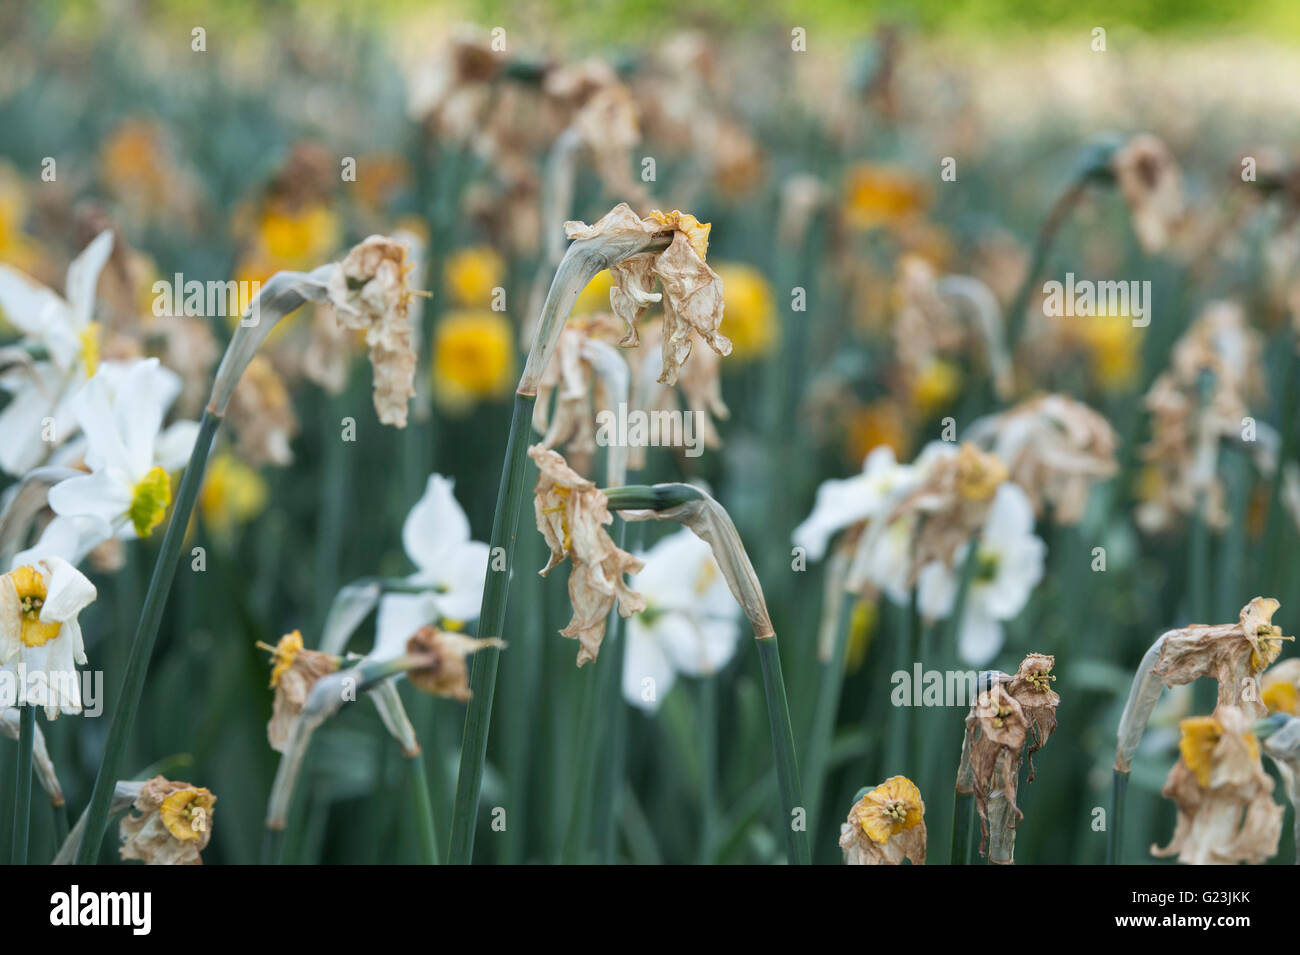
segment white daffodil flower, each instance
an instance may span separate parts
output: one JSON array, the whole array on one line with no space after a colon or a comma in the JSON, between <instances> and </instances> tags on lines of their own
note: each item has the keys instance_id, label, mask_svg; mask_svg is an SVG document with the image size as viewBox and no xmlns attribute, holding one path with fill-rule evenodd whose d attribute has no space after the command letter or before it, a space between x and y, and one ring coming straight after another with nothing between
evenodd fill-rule
<instances>
[{"instance_id":1,"label":"white daffodil flower","mask_svg":"<svg viewBox=\"0 0 1300 955\"><path fill-rule=\"evenodd\" d=\"M734 655L741 632L739 607L714 558L711 547L686 528L659 540L648 552L639 555L646 567L628 583L646 598L646 610L628 617L622 683L624 697L630 704L653 713L680 674L698 677L716 674Z\"/></svg>"},{"instance_id":2,"label":"white daffodil flower","mask_svg":"<svg viewBox=\"0 0 1300 955\"><path fill-rule=\"evenodd\" d=\"M1012 619L1021 611L1043 574L1046 544L1035 535L1032 505L1024 491L1014 483L1007 482L998 487L978 541L977 562L967 596L958 641L958 654L968 664L980 666L992 660L1001 648L1004 638L1002 622ZM946 619L952 612L960 582L960 577L970 545L966 543L956 553L953 568L938 562L928 563L920 572L917 585L917 606L926 619Z\"/></svg>"},{"instance_id":3,"label":"white daffodil flower","mask_svg":"<svg viewBox=\"0 0 1300 955\"><path fill-rule=\"evenodd\" d=\"M8 322L22 333L21 347L33 355L33 362L20 364L0 377L0 387L11 393L11 400L0 414L0 470L19 475L39 465L49 451L72 431L72 415L68 406L73 384L95 373L99 351L99 328L93 320L95 292L101 272L113 248L113 233L106 230L96 237L69 266L64 297L9 266L0 265L0 309Z\"/></svg>"},{"instance_id":4,"label":"white daffodil flower","mask_svg":"<svg viewBox=\"0 0 1300 955\"><path fill-rule=\"evenodd\" d=\"M185 465L197 436L198 422L182 421L162 429L163 417L181 389L181 378L152 358L126 364L105 365L74 397L74 412L86 439L85 463L92 473L64 480L49 490L49 503L59 519L81 518L76 528L58 527L53 531L66 539L77 539L80 547L95 546L86 524L99 521L101 541L113 536L124 538L147 537L161 523L171 502L170 474Z\"/></svg>"},{"instance_id":5,"label":"white daffodil flower","mask_svg":"<svg viewBox=\"0 0 1300 955\"><path fill-rule=\"evenodd\" d=\"M87 663L78 614L96 599L96 588L75 567L58 557L46 557L31 565L20 566L0 577L0 668L23 682L28 702L43 705L48 719L55 719L60 712L75 714L81 711L81 697L76 665Z\"/></svg>"},{"instance_id":6,"label":"white daffodil flower","mask_svg":"<svg viewBox=\"0 0 1300 955\"><path fill-rule=\"evenodd\" d=\"M464 622L478 618L489 558L489 545L471 540L469 520L453 495L454 480L435 473L429 477L425 492L409 513L403 527L403 544L408 556L418 569L405 580L407 584L426 589L423 593L385 595L380 602L377 616L375 649L370 656L380 659L399 656L405 652L406 641L421 627L439 622Z\"/></svg>"},{"instance_id":7,"label":"white daffodil flower","mask_svg":"<svg viewBox=\"0 0 1300 955\"><path fill-rule=\"evenodd\" d=\"M861 473L850 478L828 480L819 485L812 513L793 531L793 543L804 549L808 557L815 561L822 559L832 536L840 530L879 516L895 490L912 480L915 466L898 464L891 446L883 445L872 450L867 456Z\"/></svg>"}]
</instances>

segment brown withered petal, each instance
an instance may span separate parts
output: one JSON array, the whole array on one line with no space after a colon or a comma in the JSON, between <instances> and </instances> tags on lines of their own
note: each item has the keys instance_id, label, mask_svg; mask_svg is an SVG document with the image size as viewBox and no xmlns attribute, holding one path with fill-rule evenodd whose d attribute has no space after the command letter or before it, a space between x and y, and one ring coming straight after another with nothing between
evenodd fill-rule
<instances>
[{"instance_id":1,"label":"brown withered petal","mask_svg":"<svg viewBox=\"0 0 1300 955\"><path fill-rule=\"evenodd\" d=\"M540 572L543 577L567 557L572 561L568 585L573 617L560 634L579 641L578 667L596 658L603 640L608 614L615 606L624 618L645 608L645 599L628 587L623 575L638 572L645 566L640 560L617 547L604 528L613 522L605 496L594 484L571 469L560 454L536 444L527 451L540 470L534 498L536 523L550 550L549 562Z\"/></svg>"},{"instance_id":2,"label":"brown withered petal","mask_svg":"<svg viewBox=\"0 0 1300 955\"><path fill-rule=\"evenodd\" d=\"M1146 133L1132 137L1114 156L1113 168L1118 186L1130 208L1133 226L1140 244L1147 253L1158 252L1166 246L1183 213L1181 177L1177 164L1166 145L1156 137Z\"/></svg>"},{"instance_id":3,"label":"brown withered petal","mask_svg":"<svg viewBox=\"0 0 1300 955\"><path fill-rule=\"evenodd\" d=\"M134 803L135 812L123 818L120 824L122 839L120 854L123 860L139 860L151 865L202 865L201 852L210 841L215 797L209 790L183 782L170 781L161 776L156 776L145 783Z\"/></svg>"},{"instance_id":4,"label":"brown withered petal","mask_svg":"<svg viewBox=\"0 0 1300 955\"><path fill-rule=\"evenodd\" d=\"M331 654L302 648L294 654L288 667L280 673L276 681L272 717L267 726L268 738L271 747L278 752L284 752L288 744L293 726L313 685L323 676L339 669L339 659Z\"/></svg>"},{"instance_id":5,"label":"brown withered petal","mask_svg":"<svg viewBox=\"0 0 1300 955\"><path fill-rule=\"evenodd\" d=\"M1263 863L1277 852L1284 809L1272 800L1273 781L1260 762L1259 745L1250 730L1250 718L1238 707L1223 705L1216 708L1212 722L1218 725L1198 760L1209 759L1209 767L1189 765L1186 749L1167 777L1161 794L1176 801L1178 814L1173 836L1167 847L1151 846L1151 853L1157 857L1176 856L1186 864L1212 864ZM1188 720L1183 723L1204 723L1204 720Z\"/></svg>"},{"instance_id":6,"label":"brown withered petal","mask_svg":"<svg viewBox=\"0 0 1300 955\"><path fill-rule=\"evenodd\" d=\"M718 331L723 315L724 304L722 280L704 261L693 246L687 233L679 231L675 235L668 249L655 259L654 270L664 291L663 368L659 381L670 385L676 382L679 371L691 354L693 330L720 355L725 356L731 353L732 343Z\"/></svg>"},{"instance_id":7,"label":"brown withered petal","mask_svg":"<svg viewBox=\"0 0 1300 955\"><path fill-rule=\"evenodd\" d=\"M329 281L329 298L343 327L364 331L373 371L373 400L380 422L398 427L406 425L408 400L414 393L415 356L413 346L413 330L408 313L413 293L408 284L408 275L414 265L407 260L407 245L393 238L373 234L353 248L339 264Z\"/></svg>"},{"instance_id":8,"label":"brown withered petal","mask_svg":"<svg viewBox=\"0 0 1300 955\"><path fill-rule=\"evenodd\" d=\"M227 411L227 419L237 438L237 449L240 456L253 466L268 464L284 466L292 462L293 458L290 442L299 430L299 423L286 386L270 360L264 355L256 355L251 360L236 386Z\"/></svg>"},{"instance_id":9,"label":"brown withered petal","mask_svg":"<svg viewBox=\"0 0 1300 955\"><path fill-rule=\"evenodd\" d=\"M430 626L423 626L410 637L406 646L407 658L417 663L407 673L408 678L417 689L432 695L451 698L463 702L471 698L468 680L467 656L486 647L504 648L505 643L497 638L472 638L458 633L440 630Z\"/></svg>"},{"instance_id":10,"label":"brown withered petal","mask_svg":"<svg viewBox=\"0 0 1300 955\"><path fill-rule=\"evenodd\" d=\"M1050 503L1053 517L1058 523L1072 525L1080 522L1092 485L1113 476L1118 470L1115 454L1119 438L1107 419L1080 402L1061 394L1050 394L1028 400L1003 413L973 423L966 438L992 451L1009 466L1010 478L1027 492L1037 515Z\"/></svg>"}]
</instances>

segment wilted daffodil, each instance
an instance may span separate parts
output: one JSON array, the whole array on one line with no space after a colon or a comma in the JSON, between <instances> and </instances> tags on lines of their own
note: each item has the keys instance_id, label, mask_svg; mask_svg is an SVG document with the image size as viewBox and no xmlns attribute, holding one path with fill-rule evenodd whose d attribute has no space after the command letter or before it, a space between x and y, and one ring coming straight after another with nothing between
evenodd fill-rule
<instances>
[{"instance_id":1,"label":"wilted daffodil","mask_svg":"<svg viewBox=\"0 0 1300 955\"><path fill-rule=\"evenodd\" d=\"M1212 864L1263 863L1277 852L1284 808L1272 800L1273 781L1261 764L1259 743L1251 729L1251 720L1240 708L1221 704L1212 716L1190 718L1181 722L1180 760L1173 766L1161 793L1178 804L1178 816L1173 838L1167 847L1152 846L1152 854L1158 857L1176 856L1187 864Z\"/></svg>"},{"instance_id":2,"label":"wilted daffodil","mask_svg":"<svg viewBox=\"0 0 1300 955\"><path fill-rule=\"evenodd\" d=\"M202 865L201 852L210 843L215 796L207 789L184 782L175 782L157 776L144 783L134 803L135 812L123 818L120 827L122 836L121 859L138 860L150 865Z\"/></svg>"},{"instance_id":3,"label":"wilted daffodil","mask_svg":"<svg viewBox=\"0 0 1300 955\"><path fill-rule=\"evenodd\" d=\"M407 418L407 404L414 391L415 356L412 343L413 330L408 313L413 291L408 284L409 274L416 265L408 260L408 245L397 239L374 234L353 248L332 273L327 284L329 301L344 328L364 331L373 373L373 400L380 422L404 428Z\"/></svg>"},{"instance_id":4,"label":"wilted daffodil","mask_svg":"<svg viewBox=\"0 0 1300 955\"><path fill-rule=\"evenodd\" d=\"M487 647L505 648L505 642L498 638L475 638L425 625L411 635L405 644L406 675L412 684L424 693L465 702L471 698L466 658L471 654Z\"/></svg>"},{"instance_id":5,"label":"wilted daffodil","mask_svg":"<svg viewBox=\"0 0 1300 955\"><path fill-rule=\"evenodd\" d=\"M1183 205L1180 170L1167 146L1158 138L1149 134L1141 134L1132 137L1113 157L1111 167L1117 184L1129 207L1134 231L1143 250L1148 253L1158 252L1166 246L1183 216Z\"/></svg>"},{"instance_id":6,"label":"wilted daffodil","mask_svg":"<svg viewBox=\"0 0 1300 955\"><path fill-rule=\"evenodd\" d=\"M321 677L338 669L341 659L331 654L305 649L300 631L295 630L284 635L274 648L260 643L260 647L271 653L272 672L269 686L275 690L272 718L268 724L268 737L271 747L282 753L288 744L293 723L302 709L311 688Z\"/></svg>"},{"instance_id":7,"label":"wilted daffodil","mask_svg":"<svg viewBox=\"0 0 1300 955\"><path fill-rule=\"evenodd\" d=\"M1283 713L1300 717L1300 658L1291 658L1273 666L1264 673L1261 683L1261 701L1270 713Z\"/></svg>"},{"instance_id":8,"label":"wilted daffodil","mask_svg":"<svg viewBox=\"0 0 1300 955\"><path fill-rule=\"evenodd\" d=\"M459 624L478 618L488 566L489 548L486 543L472 540L469 521L453 494L454 480L434 473L428 479L425 492L409 513L403 525L402 538L407 555L418 570L403 580L408 587L419 592L385 594L380 600L376 625L376 645L403 642L422 626L449 621Z\"/></svg>"},{"instance_id":9,"label":"wilted daffodil","mask_svg":"<svg viewBox=\"0 0 1300 955\"><path fill-rule=\"evenodd\" d=\"M68 562L56 556L47 556L30 565L20 565L0 578L0 667L10 669L21 666L24 673L29 705L43 705L47 719L56 719L60 712L75 714L81 711L80 683L75 666L87 662L78 614L96 599L96 589L90 581Z\"/></svg>"},{"instance_id":10,"label":"wilted daffodil","mask_svg":"<svg viewBox=\"0 0 1300 955\"><path fill-rule=\"evenodd\" d=\"M1119 438L1107 419L1080 402L1061 394L1050 394L1028 400L1003 413L978 420L967 430L966 438L994 452L1009 468L1011 479L1028 494L1036 514L1042 514L1046 505L1050 505L1053 519L1060 524L1076 524L1081 520L1092 486L1114 475L1118 469L1115 454Z\"/></svg>"},{"instance_id":11,"label":"wilted daffodil","mask_svg":"<svg viewBox=\"0 0 1300 955\"><path fill-rule=\"evenodd\" d=\"M667 249L641 252L625 257L610 268L614 283L609 300L614 313L627 324L628 333L622 344L630 346L637 343L637 321L649 306L662 301L664 318L662 349L663 365L659 381L672 386L692 350L692 332L698 334L715 351L724 356L731 352L731 342L719 332L724 310L723 280L705 263L710 225L699 223L694 216L675 211L671 213L653 212L642 220L623 202L591 226L575 221L565 223L567 237L582 240L608 237L620 233L644 236L661 235L672 236ZM657 283L662 291L652 291Z\"/></svg>"},{"instance_id":12,"label":"wilted daffodil","mask_svg":"<svg viewBox=\"0 0 1300 955\"><path fill-rule=\"evenodd\" d=\"M560 454L536 444L527 451L540 470L534 498L536 523L550 549L550 559L540 573L544 576L567 556L571 561L569 592L574 616L567 627L560 631L563 636L579 640L578 667L596 658L604 637L608 614L616 605L623 618L645 609L645 599L628 587L623 574L640 572L644 565L640 560L615 545L605 528L613 520L606 497L593 483L570 469Z\"/></svg>"},{"instance_id":13,"label":"wilted daffodil","mask_svg":"<svg viewBox=\"0 0 1300 955\"><path fill-rule=\"evenodd\" d=\"M178 422L163 430L163 417L181 388L179 378L151 357L125 366L104 366L77 395L74 409L88 443L84 459L92 473L63 481L49 491L50 506L60 518L89 517L102 524L102 541L112 536L127 538L148 537L163 520L171 501L171 472L180 469L187 461L197 434L196 422Z\"/></svg>"},{"instance_id":14,"label":"wilted daffodil","mask_svg":"<svg viewBox=\"0 0 1300 955\"><path fill-rule=\"evenodd\" d=\"M803 548L811 560L820 560L825 554L830 538L842 529L865 523L881 515L893 492L907 483L913 475L913 465L897 463L892 447L882 445L872 450L865 459L862 472L845 479L833 479L823 482L818 488L812 513L793 531L793 544Z\"/></svg>"},{"instance_id":15,"label":"wilted daffodil","mask_svg":"<svg viewBox=\"0 0 1300 955\"><path fill-rule=\"evenodd\" d=\"M10 399L0 414L0 470L19 475L40 464L52 447L50 441L61 442L72 430L73 417L67 403L74 392L71 386L94 374L99 360L99 327L93 320L96 289L101 272L112 251L113 235L109 230L99 234L68 267L65 298L6 265L0 264L0 309L6 320L23 334L22 345L33 357L0 377L0 388L10 393ZM44 426L45 418L53 418L53 430Z\"/></svg>"},{"instance_id":16,"label":"wilted daffodil","mask_svg":"<svg viewBox=\"0 0 1300 955\"><path fill-rule=\"evenodd\" d=\"M840 845L844 852L844 863L852 865L899 865L905 860L917 865L925 863L927 834L924 819L924 804L918 788L905 776L894 776L878 786L864 793L851 808L846 822L841 825Z\"/></svg>"},{"instance_id":17,"label":"wilted daffodil","mask_svg":"<svg viewBox=\"0 0 1300 955\"><path fill-rule=\"evenodd\" d=\"M622 681L624 698L633 705L650 712L656 711L679 674L703 678L719 672L734 655L740 636L740 610L708 544L686 528L663 538L640 557L646 566L630 580L645 600L645 609L629 618Z\"/></svg>"},{"instance_id":18,"label":"wilted daffodil","mask_svg":"<svg viewBox=\"0 0 1300 955\"><path fill-rule=\"evenodd\" d=\"M1026 656L1014 676L992 670L982 674L979 694L967 717L956 788L958 794L973 794L981 826L981 853L986 853L990 863L1013 864L1015 831L1023 814L1016 803L1021 762L1026 756L1031 758L1028 781L1033 781L1032 754L1044 745L1055 730L1059 696L1052 690L1054 657L1037 653Z\"/></svg>"}]
</instances>

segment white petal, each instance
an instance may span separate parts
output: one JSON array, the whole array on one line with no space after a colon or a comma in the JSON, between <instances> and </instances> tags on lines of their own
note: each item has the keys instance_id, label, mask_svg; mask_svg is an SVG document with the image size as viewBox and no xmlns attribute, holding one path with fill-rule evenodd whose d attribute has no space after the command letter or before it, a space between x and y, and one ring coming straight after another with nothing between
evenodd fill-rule
<instances>
[{"instance_id":1,"label":"white petal","mask_svg":"<svg viewBox=\"0 0 1300 955\"><path fill-rule=\"evenodd\" d=\"M433 473L429 478L424 494L409 513L403 527L403 545L410 559L422 570L438 571L435 562L445 548L470 540L470 529L468 519L453 495L454 480Z\"/></svg>"},{"instance_id":2,"label":"white petal","mask_svg":"<svg viewBox=\"0 0 1300 955\"><path fill-rule=\"evenodd\" d=\"M54 556L59 557L74 565L79 564L90 551L113 536L113 528L106 520L89 515L63 516L56 515L45 527L38 541L31 547L15 556L10 569L37 563L41 558Z\"/></svg>"},{"instance_id":3,"label":"white petal","mask_svg":"<svg viewBox=\"0 0 1300 955\"><path fill-rule=\"evenodd\" d=\"M11 399L0 413L0 469L14 475L21 475L39 465L57 442L45 442L45 419L53 416L59 397L59 387L62 376L50 363L41 363L32 370L35 377L13 392ZM52 436L61 439L66 432L59 426L56 418Z\"/></svg>"},{"instance_id":4,"label":"white petal","mask_svg":"<svg viewBox=\"0 0 1300 955\"><path fill-rule=\"evenodd\" d=\"M0 264L0 308L11 325L28 336L37 336L46 323L48 315L59 312L65 307L62 299L53 291L21 272L9 266Z\"/></svg>"},{"instance_id":5,"label":"white petal","mask_svg":"<svg viewBox=\"0 0 1300 955\"><path fill-rule=\"evenodd\" d=\"M422 627L434 623L439 609L434 594L388 594L381 599L377 613L375 646L370 656L383 660L393 659L405 653L406 644L412 634Z\"/></svg>"},{"instance_id":6,"label":"white petal","mask_svg":"<svg viewBox=\"0 0 1300 955\"><path fill-rule=\"evenodd\" d=\"M939 561L932 561L924 566L919 573L917 583L917 607L924 619L931 620L945 619L951 614L959 585L958 574ZM956 556L959 566L964 562L965 546L961 554Z\"/></svg>"},{"instance_id":7,"label":"white petal","mask_svg":"<svg viewBox=\"0 0 1300 955\"><path fill-rule=\"evenodd\" d=\"M829 480L819 485L812 513L792 532L793 543L805 550L809 558L816 561L823 557L831 537L839 530L865 520L877 512L883 498L863 474L844 480Z\"/></svg>"},{"instance_id":8,"label":"white petal","mask_svg":"<svg viewBox=\"0 0 1300 955\"><path fill-rule=\"evenodd\" d=\"M186 465L192 453L199 431L199 424L195 421L178 421L166 428L158 437L154 447L154 463L162 467L170 473L181 469Z\"/></svg>"},{"instance_id":9,"label":"white petal","mask_svg":"<svg viewBox=\"0 0 1300 955\"><path fill-rule=\"evenodd\" d=\"M130 508L133 489L126 475L118 469L105 469L88 475L71 478L52 487L49 493L49 503L55 513L64 516L89 515L115 525L126 515Z\"/></svg>"},{"instance_id":10,"label":"white petal","mask_svg":"<svg viewBox=\"0 0 1300 955\"><path fill-rule=\"evenodd\" d=\"M622 679L623 696L628 703L650 713L654 713L675 682L676 673L664 651L641 625L637 616L628 620Z\"/></svg>"},{"instance_id":11,"label":"white petal","mask_svg":"<svg viewBox=\"0 0 1300 955\"><path fill-rule=\"evenodd\" d=\"M443 556L428 576L434 579L437 588L436 597L437 605L443 616L451 620L466 621L477 619L480 610L488 565L490 549L486 543L469 541L443 551ZM500 636L490 634L482 636Z\"/></svg>"},{"instance_id":12,"label":"white petal","mask_svg":"<svg viewBox=\"0 0 1300 955\"><path fill-rule=\"evenodd\" d=\"M96 599L96 588L84 575L64 559L56 556L41 558L39 565L45 569L45 580L48 592L40 612L40 620L44 623L72 621L77 614Z\"/></svg>"},{"instance_id":13,"label":"white petal","mask_svg":"<svg viewBox=\"0 0 1300 955\"><path fill-rule=\"evenodd\" d=\"M961 659L972 666L982 666L990 662L1002 647L1004 637L1002 625L984 613L973 603L969 603L963 619L958 641L958 654Z\"/></svg>"},{"instance_id":14,"label":"white petal","mask_svg":"<svg viewBox=\"0 0 1300 955\"><path fill-rule=\"evenodd\" d=\"M727 664L735 653L741 630L736 620L693 620L685 614L671 613L659 618L651 629L655 637L677 670L692 676L709 676L715 674Z\"/></svg>"},{"instance_id":15,"label":"white petal","mask_svg":"<svg viewBox=\"0 0 1300 955\"><path fill-rule=\"evenodd\" d=\"M127 474L134 474L133 465L114 413L114 404L105 373L102 369L72 397L72 406L78 422L87 440L86 463L92 470L115 468Z\"/></svg>"},{"instance_id":16,"label":"white petal","mask_svg":"<svg viewBox=\"0 0 1300 955\"><path fill-rule=\"evenodd\" d=\"M115 423L130 463L128 473L138 478L154 466L154 446L166 411L180 389L179 376L162 366L155 357L134 362L113 398Z\"/></svg>"},{"instance_id":17,"label":"white petal","mask_svg":"<svg viewBox=\"0 0 1300 955\"><path fill-rule=\"evenodd\" d=\"M111 230L104 230L70 264L67 275L65 293L76 329L81 329L90 321L93 310L96 288L103 268L112 252L113 234Z\"/></svg>"}]
</instances>

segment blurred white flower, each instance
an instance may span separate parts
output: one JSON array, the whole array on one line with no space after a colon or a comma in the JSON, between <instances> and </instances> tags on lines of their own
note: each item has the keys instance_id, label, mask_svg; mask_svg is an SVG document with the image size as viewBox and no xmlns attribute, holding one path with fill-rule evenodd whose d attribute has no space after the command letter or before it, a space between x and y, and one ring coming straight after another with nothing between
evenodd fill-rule
<instances>
[{"instance_id":1,"label":"blurred white flower","mask_svg":"<svg viewBox=\"0 0 1300 955\"><path fill-rule=\"evenodd\" d=\"M380 602L377 619L375 651L370 655L379 658L397 657L405 653L408 639L423 626L449 622L460 623L478 618L489 558L489 545L471 539L468 519L453 495L454 480L438 474L431 474L425 492L409 513L403 527L403 544L408 556L418 569L405 580L409 585L426 589L421 593L385 595Z\"/></svg>"},{"instance_id":2,"label":"blurred white flower","mask_svg":"<svg viewBox=\"0 0 1300 955\"><path fill-rule=\"evenodd\" d=\"M977 560L966 601L958 639L958 655L969 664L977 666L990 662L1001 648L1004 638L1002 622L1015 618L1042 577L1046 544L1033 533L1034 521L1032 506L1025 492L1018 485L1008 482L999 486L978 540ZM958 550L952 568L937 561L927 564L919 573L917 589L918 607L926 619L946 619L952 612L969 546L968 542Z\"/></svg>"},{"instance_id":3,"label":"blurred white flower","mask_svg":"<svg viewBox=\"0 0 1300 955\"><path fill-rule=\"evenodd\" d=\"M714 558L711 547L685 527L657 542L648 552L640 555L646 566L629 581L646 598L646 609L628 618L622 682L625 700L642 709L653 713L680 673L695 677L714 675L732 659L741 633L740 608Z\"/></svg>"},{"instance_id":4,"label":"blurred white flower","mask_svg":"<svg viewBox=\"0 0 1300 955\"><path fill-rule=\"evenodd\" d=\"M53 720L62 712L73 714L81 711L81 696L75 665L87 663L78 614L96 599L96 588L74 566L57 557L46 557L31 565L24 565L0 577L0 669L15 673L23 683L31 704L44 704L47 718Z\"/></svg>"},{"instance_id":5,"label":"blurred white flower","mask_svg":"<svg viewBox=\"0 0 1300 955\"><path fill-rule=\"evenodd\" d=\"M65 298L11 267L0 264L0 308L8 322L22 333L20 348L32 355L33 361L17 363L0 377L0 387L11 393L11 399L0 415L0 433L6 437L0 444L0 469L12 474L22 474L41 463L50 450L73 430L69 400L73 383L94 374L99 354L98 325L92 321L96 287L102 270L112 250L113 233L106 230L96 237L68 267ZM46 426L46 418L52 419L52 428Z\"/></svg>"},{"instance_id":6,"label":"blurred white flower","mask_svg":"<svg viewBox=\"0 0 1300 955\"><path fill-rule=\"evenodd\" d=\"M828 480L819 485L812 513L793 531L793 543L805 550L809 558L815 561L824 557L830 538L838 531L881 515L893 492L911 480L915 469L913 465L902 465L896 461L893 449L886 444L872 450L865 459L862 473L849 478Z\"/></svg>"},{"instance_id":7,"label":"blurred white flower","mask_svg":"<svg viewBox=\"0 0 1300 955\"><path fill-rule=\"evenodd\" d=\"M78 548L87 548L115 536L124 539L149 536L165 516L171 501L170 473L185 466L197 436L198 422L182 421L162 429L164 415L181 390L181 378L152 358L125 364L107 364L73 397L73 411L86 439L85 463L91 472L56 484L49 492L49 503L57 516L34 551L47 551L47 540L55 533L60 541L76 541ZM74 528L58 522L77 518ZM68 559L79 559L83 554L59 554Z\"/></svg>"}]
</instances>

